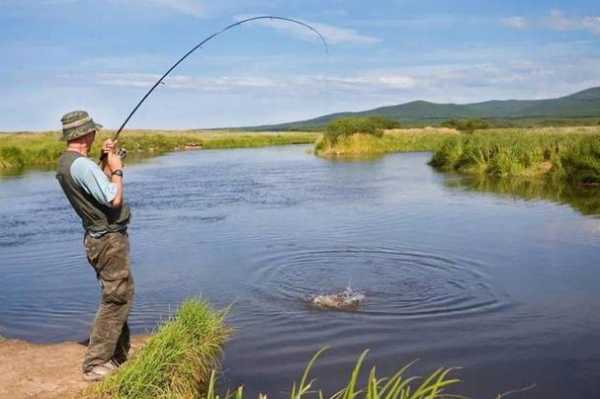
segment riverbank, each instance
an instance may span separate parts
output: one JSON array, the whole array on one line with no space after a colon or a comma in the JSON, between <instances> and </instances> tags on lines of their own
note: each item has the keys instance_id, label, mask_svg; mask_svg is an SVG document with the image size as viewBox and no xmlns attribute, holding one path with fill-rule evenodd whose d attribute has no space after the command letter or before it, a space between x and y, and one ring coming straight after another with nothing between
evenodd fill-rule
<instances>
[{"instance_id":1,"label":"riverbank","mask_svg":"<svg viewBox=\"0 0 600 399\"><path fill-rule=\"evenodd\" d=\"M400 152L411 152L434 151L438 150L445 142L448 139L458 135L458 132L452 129L442 128L425 128L421 129L392 129L383 131L380 136L360 133L336 137L334 140L326 135L321 136L315 144L315 154L326 158L341 157L360 157L379 156L387 153Z\"/></svg>"},{"instance_id":2,"label":"riverbank","mask_svg":"<svg viewBox=\"0 0 600 399\"><path fill-rule=\"evenodd\" d=\"M529 178L550 178L585 185L595 185L600 183L600 128L596 127L578 128L514 129L485 130L469 134L462 134L448 139L433 155L430 164L440 170L457 172L467 175L483 175L498 178L512 177Z\"/></svg>"},{"instance_id":3,"label":"riverbank","mask_svg":"<svg viewBox=\"0 0 600 399\"><path fill-rule=\"evenodd\" d=\"M92 384L82 380L81 365L86 349L85 343L68 342L56 344L42 345L8 339L0 342L0 398L20 399L25 398L61 399L66 398L154 398L161 397L180 398L195 397L206 392L212 371L218 368L222 347L231 331L223 322L224 313L216 311L204 302L192 299L183 303L172 318L163 323L153 335L132 337L132 358L102 383Z\"/></svg>"},{"instance_id":4,"label":"riverbank","mask_svg":"<svg viewBox=\"0 0 600 399\"><path fill-rule=\"evenodd\" d=\"M83 344L75 342L67 342L55 344L34 344L19 340L5 339L0 341L0 398L20 399L31 398L56 399L71 399L80 397L80 392L89 385L81 378L81 364L86 348ZM148 337L142 336L132 337L132 348L135 352L143 345Z\"/></svg>"},{"instance_id":5,"label":"riverbank","mask_svg":"<svg viewBox=\"0 0 600 399\"><path fill-rule=\"evenodd\" d=\"M100 399L105 398L117 399L136 398L140 399L163 398L187 398L206 396L209 381L214 370L218 368L223 345L232 331L224 323L225 313L213 310L207 303L192 299L185 302L180 306L174 317L162 324L156 333L151 336L141 350L113 374L98 384L90 386L84 393L86 398Z\"/></svg>"},{"instance_id":6,"label":"riverbank","mask_svg":"<svg viewBox=\"0 0 600 399\"><path fill-rule=\"evenodd\" d=\"M137 336L132 339L132 357L115 372L100 383L88 383L83 381L80 367L86 348L84 344L72 342L47 345L38 345L16 340L0 341L0 397L15 399L27 398L58 399L83 398L87 399L166 398L179 399L197 397L220 399L216 386L216 373L222 348L230 333L230 329L223 323L224 312L215 312L207 303L192 299L183 303L173 317L162 324L153 336ZM379 397L417 399L446 397L448 387L455 385L461 381L450 376L453 370L448 368L439 368L424 378L406 378L404 374L409 366L403 367L389 379L377 377L373 368L369 373L363 389L358 384L368 350L364 351L357 361L348 379L338 392L344 392L344 397L354 397L362 392L371 399ZM339 394L326 394L319 390L313 379L308 377L323 348L310 360L300 380L291 384L290 398L299 399L309 392L319 391L321 397L336 398ZM245 398L243 387L239 386L232 391L237 399Z\"/></svg>"},{"instance_id":7,"label":"riverbank","mask_svg":"<svg viewBox=\"0 0 600 399\"><path fill-rule=\"evenodd\" d=\"M130 158L141 159L179 150L210 149L243 148L296 144L313 144L320 134L312 132L300 132L284 133L274 132L244 133L224 131L215 132L195 131L143 130L124 131L119 140L120 146L128 150ZM25 132L19 133L0 134L0 170L17 170L29 168L36 168L53 167L65 147L65 143L59 140L60 132L47 132L37 133ZM112 136L112 131L103 130L96 139L92 153L92 157L98 157L100 147L103 140Z\"/></svg>"}]
</instances>

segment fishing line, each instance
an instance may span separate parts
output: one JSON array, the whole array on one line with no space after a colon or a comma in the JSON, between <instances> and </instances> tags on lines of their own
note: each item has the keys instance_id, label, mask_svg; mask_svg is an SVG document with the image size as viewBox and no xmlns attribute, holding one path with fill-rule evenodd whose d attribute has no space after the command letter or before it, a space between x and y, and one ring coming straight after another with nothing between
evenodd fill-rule
<instances>
[{"instance_id":1,"label":"fishing line","mask_svg":"<svg viewBox=\"0 0 600 399\"><path fill-rule=\"evenodd\" d=\"M209 41L235 27L249 22L264 19L273 20L277 20L296 24L306 28L316 34L321 41L325 49L325 52L328 53L328 45L324 37L317 29L306 23L295 19L285 17L273 16L257 16L255 17L247 18L231 24L220 30L210 35L192 48L185 54L163 74L145 94L132 110L113 136L113 141L117 140L120 134L131 118L150 95L160 84L164 84L163 80L181 63L190 55ZM101 160L105 157L104 153Z\"/></svg>"}]
</instances>

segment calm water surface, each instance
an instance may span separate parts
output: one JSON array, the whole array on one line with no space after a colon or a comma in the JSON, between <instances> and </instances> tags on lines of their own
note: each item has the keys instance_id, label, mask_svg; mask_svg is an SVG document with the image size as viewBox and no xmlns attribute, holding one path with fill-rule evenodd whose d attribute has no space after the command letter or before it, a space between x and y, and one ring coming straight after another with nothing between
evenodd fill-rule
<instances>
[{"instance_id":1,"label":"calm water surface","mask_svg":"<svg viewBox=\"0 0 600 399\"><path fill-rule=\"evenodd\" d=\"M594 216L584 216L568 206L544 201L525 201L464 189L426 165L429 153L397 154L366 162L331 162L307 154L304 145L276 148L175 153L126 169L126 195L135 215L130 229L133 268L136 279L136 302L130 321L138 334L151 329L187 296L202 296L219 306L235 303L229 320L237 332L225 349L223 386L245 385L249 394L268 391L274 397L284 396L313 353L326 344L331 347L314 370L324 388L339 388L361 350L368 348L382 375L418 358L413 374L429 372L441 365L464 367L456 374L465 381L458 391L476 398L492 398L498 393L535 384L536 388L513 398L600 398L600 222ZM0 180L0 334L40 342L85 339L95 311L99 293L95 277L83 254L81 227L50 172L38 172ZM349 285L367 295L363 308L355 313L325 312L309 308L304 301L308 296L344 288Z\"/></svg>"}]
</instances>

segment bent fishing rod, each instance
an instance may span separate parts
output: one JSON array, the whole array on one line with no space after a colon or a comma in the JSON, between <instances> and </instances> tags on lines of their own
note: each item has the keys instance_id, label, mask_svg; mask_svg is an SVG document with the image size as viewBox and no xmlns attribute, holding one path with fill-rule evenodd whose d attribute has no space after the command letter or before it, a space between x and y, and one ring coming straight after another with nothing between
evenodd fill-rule
<instances>
[{"instance_id":1,"label":"bent fishing rod","mask_svg":"<svg viewBox=\"0 0 600 399\"><path fill-rule=\"evenodd\" d=\"M151 94L160 84L164 84L164 79L180 64L189 56L204 45L204 44L229 30L237 26L253 21L265 19L270 20L277 20L296 24L306 28L316 34L321 41L324 47L326 53L328 53L328 45L323 35L314 27L304 22L291 18L275 16L257 16L255 17L247 18L231 24L220 30L210 35L192 48L186 53L163 74L144 95L132 110L116 132L114 134L112 138L113 142L117 141L120 134L131 118ZM103 153L99 159L102 163L106 158L107 154ZM121 152L122 156L126 154L126 152Z\"/></svg>"}]
</instances>

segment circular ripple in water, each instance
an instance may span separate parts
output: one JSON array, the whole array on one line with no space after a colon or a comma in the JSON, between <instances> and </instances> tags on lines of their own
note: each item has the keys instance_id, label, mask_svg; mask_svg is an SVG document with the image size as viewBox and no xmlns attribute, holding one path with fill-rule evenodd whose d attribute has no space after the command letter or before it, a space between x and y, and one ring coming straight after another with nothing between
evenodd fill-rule
<instances>
[{"instance_id":1,"label":"circular ripple in water","mask_svg":"<svg viewBox=\"0 0 600 399\"><path fill-rule=\"evenodd\" d=\"M412 251L397 251L389 249L354 249L339 250L296 251L271 255L260 260L251 279L255 299L266 305L293 307L293 303L301 303L312 295L335 292L349 286L364 294L365 300L359 311L367 314L412 317L437 316L466 313L494 311L505 305L504 297L491 283L477 263L462 259L450 259L446 257Z\"/></svg>"}]
</instances>

